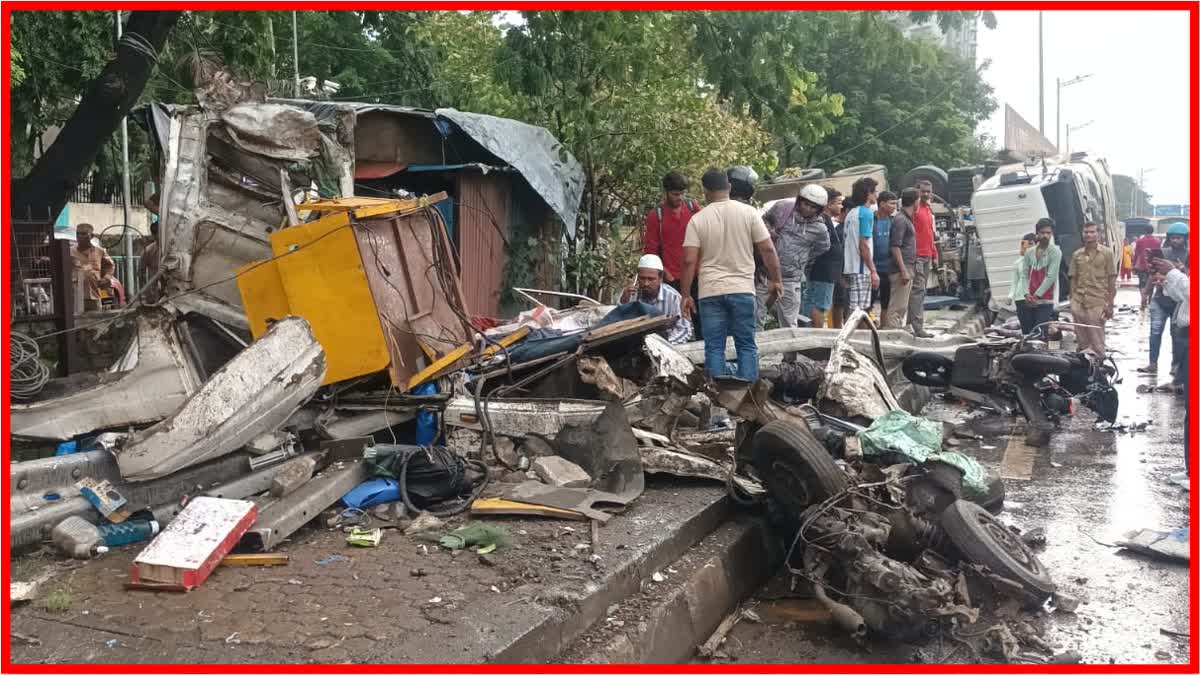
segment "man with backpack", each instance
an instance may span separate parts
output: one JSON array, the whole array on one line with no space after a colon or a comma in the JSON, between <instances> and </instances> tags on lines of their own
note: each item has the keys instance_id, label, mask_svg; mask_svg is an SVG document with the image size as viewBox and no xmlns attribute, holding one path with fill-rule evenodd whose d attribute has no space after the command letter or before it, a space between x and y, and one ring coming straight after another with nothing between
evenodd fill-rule
<instances>
[{"instance_id":1,"label":"man with backpack","mask_svg":"<svg viewBox=\"0 0 1200 675\"><path fill-rule=\"evenodd\" d=\"M685 290L680 287L683 256L683 244L689 221L701 208L697 202L686 197L689 181L677 171L671 171L663 177L662 184L664 196L661 202L647 213L646 224L643 234L644 248L643 253L658 255L664 267L664 282L683 295L698 297L698 280L693 282L693 288ZM698 316L694 324L696 339L702 339L701 323Z\"/></svg>"}]
</instances>

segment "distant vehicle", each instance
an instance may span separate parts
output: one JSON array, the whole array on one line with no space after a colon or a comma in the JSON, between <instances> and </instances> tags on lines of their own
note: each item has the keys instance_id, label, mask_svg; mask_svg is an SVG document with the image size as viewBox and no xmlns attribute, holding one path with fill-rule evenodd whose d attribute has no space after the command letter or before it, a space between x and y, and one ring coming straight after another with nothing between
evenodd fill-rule
<instances>
[{"instance_id":1,"label":"distant vehicle","mask_svg":"<svg viewBox=\"0 0 1200 675\"><path fill-rule=\"evenodd\" d=\"M1140 236L1148 232L1164 237L1168 228L1173 224L1181 222L1185 224L1189 224L1189 218L1180 216L1160 216L1158 217L1139 217L1129 218L1123 221L1125 236Z\"/></svg>"},{"instance_id":2,"label":"distant vehicle","mask_svg":"<svg viewBox=\"0 0 1200 675\"><path fill-rule=\"evenodd\" d=\"M972 196L971 205L993 305L1006 306L1010 290L1013 267L1023 235L1033 232L1037 220L1049 216L1055 221L1054 241L1063 251L1063 263L1060 273L1059 301L1066 301L1069 291L1068 264L1073 254L1082 244L1082 224L1092 221L1099 226L1101 243L1113 252L1115 271L1119 271L1123 235L1118 220L1111 176L1106 161L1077 151L1068 157L1058 157L1001 166Z\"/></svg>"}]
</instances>

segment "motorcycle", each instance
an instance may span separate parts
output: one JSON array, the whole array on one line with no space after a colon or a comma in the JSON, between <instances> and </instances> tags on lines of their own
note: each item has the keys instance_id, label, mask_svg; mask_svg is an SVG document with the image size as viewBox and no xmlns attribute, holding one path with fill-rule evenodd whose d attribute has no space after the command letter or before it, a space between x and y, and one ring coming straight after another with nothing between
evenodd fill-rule
<instances>
[{"instance_id":1,"label":"motorcycle","mask_svg":"<svg viewBox=\"0 0 1200 675\"><path fill-rule=\"evenodd\" d=\"M1094 411L1100 420L1111 424L1116 421L1119 402L1115 385L1121 380L1114 360L1091 353L1048 349L1045 341L1039 339L1051 325L1081 325L1068 322L1055 321L1040 324L1028 335L1017 338L991 339L957 348L953 359L935 353L921 352L910 355L902 363L902 372L914 384L945 389L959 398L976 402L1008 414L1021 413L1029 422L1030 430L1027 441L1034 445L1044 445L1050 431L1061 423L1062 418L1074 415L1078 403Z\"/></svg>"}]
</instances>

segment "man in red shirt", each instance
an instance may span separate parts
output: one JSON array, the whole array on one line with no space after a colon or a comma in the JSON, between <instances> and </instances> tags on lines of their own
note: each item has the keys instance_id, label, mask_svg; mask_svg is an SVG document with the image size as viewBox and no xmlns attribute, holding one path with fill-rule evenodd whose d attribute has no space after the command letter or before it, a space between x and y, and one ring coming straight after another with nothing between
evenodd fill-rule
<instances>
[{"instance_id":1,"label":"man in red shirt","mask_svg":"<svg viewBox=\"0 0 1200 675\"><path fill-rule=\"evenodd\" d=\"M1137 272L1139 280L1139 288L1142 292L1141 309L1145 310L1148 306L1150 294L1147 290L1152 272L1149 255L1152 250L1161 250L1161 243L1152 231L1148 231L1135 241L1133 260L1133 269Z\"/></svg>"},{"instance_id":2,"label":"man in red shirt","mask_svg":"<svg viewBox=\"0 0 1200 675\"><path fill-rule=\"evenodd\" d=\"M930 203L933 194L932 183L927 180L921 180L915 183L920 195L913 218L917 258L914 270L908 308L908 324L916 337L933 337L923 329L924 307L928 277L932 270L938 263L938 255L933 216Z\"/></svg>"},{"instance_id":3,"label":"man in red shirt","mask_svg":"<svg viewBox=\"0 0 1200 675\"><path fill-rule=\"evenodd\" d=\"M662 261L664 269L664 281L685 296L689 295L680 286L683 256L683 244L690 218L701 209L695 201L684 198L688 187L687 179L676 170L664 175L662 183L664 197L661 203L647 213L645 229L643 233L644 253L658 255ZM694 324L696 339L702 339L700 319L697 314ZM699 297L698 281L694 281L689 297Z\"/></svg>"}]
</instances>

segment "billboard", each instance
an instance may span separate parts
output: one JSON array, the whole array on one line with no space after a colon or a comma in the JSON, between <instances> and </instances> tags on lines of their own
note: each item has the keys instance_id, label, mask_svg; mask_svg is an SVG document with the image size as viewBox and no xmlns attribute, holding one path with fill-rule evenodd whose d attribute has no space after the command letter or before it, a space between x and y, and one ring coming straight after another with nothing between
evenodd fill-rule
<instances>
[{"instance_id":1,"label":"billboard","mask_svg":"<svg viewBox=\"0 0 1200 675\"><path fill-rule=\"evenodd\" d=\"M1174 216L1189 217L1189 205L1154 205L1154 216Z\"/></svg>"},{"instance_id":2,"label":"billboard","mask_svg":"<svg viewBox=\"0 0 1200 675\"><path fill-rule=\"evenodd\" d=\"M1005 119L1004 148L1031 157L1044 156L1052 156L1058 153L1056 146L1025 120L1009 105L1005 103Z\"/></svg>"}]
</instances>

